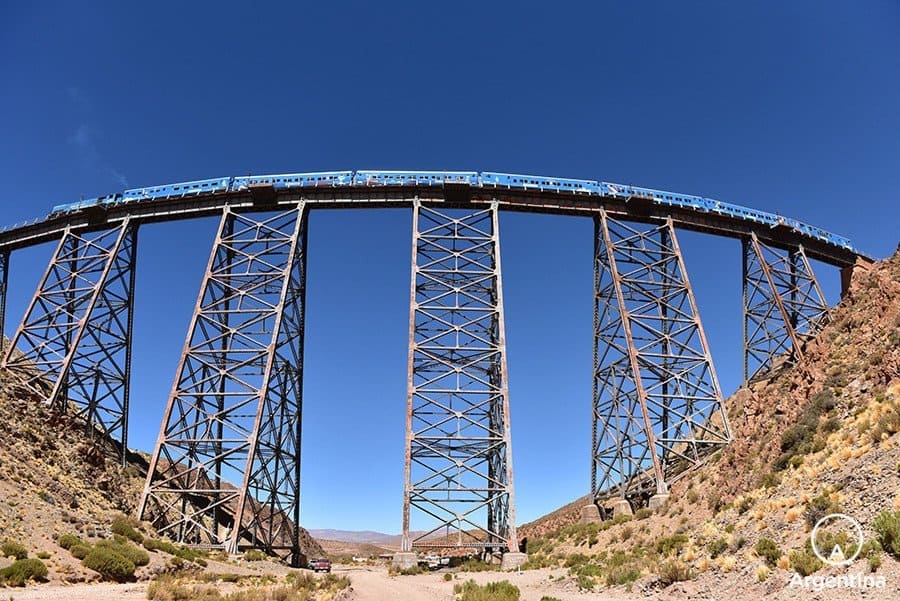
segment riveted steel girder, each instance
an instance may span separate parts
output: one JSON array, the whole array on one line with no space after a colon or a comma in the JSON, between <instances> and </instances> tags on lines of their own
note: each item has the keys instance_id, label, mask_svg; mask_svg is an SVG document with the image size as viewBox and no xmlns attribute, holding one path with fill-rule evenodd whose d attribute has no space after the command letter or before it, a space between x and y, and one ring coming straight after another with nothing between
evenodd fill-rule
<instances>
[{"instance_id":1,"label":"riveted steel girder","mask_svg":"<svg viewBox=\"0 0 900 601\"><path fill-rule=\"evenodd\" d=\"M252 218L225 208L181 358L139 508L139 516L152 522L159 532L181 543L236 552L241 548L254 547L273 554L288 555L295 566L302 561L299 538L300 452L305 285L306 211L302 202L289 210Z\"/></svg>"},{"instance_id":2,"label":"riveted steel girder","mask_svg":"<svg viewBox=\"0 0 900 601\"><path fill-rule=\"evenodd\" d=\"M766 245L753 235L742 241L744 360L744 385L764 376L774 365L777 357L783 357L786 365L803 359L803 345L805 340L817 334L828 320L828 307L802 246L784 252Z\"/></svg>"},{"instance_id":3,"label":"riveted steel girder","mask_svg":"<svg viewBox=\"0 0 900 601\"><path fill-rule=\"evenodd\" d=\"M656 492L664 493L672 481L732 438L711 356L671 219L654 228L612 220L603 210L595 220L594 340L592 494L596 502L613 496L636 498Z\"/></svg>"},{"instance_id":4,"label":"riveted steel girder","mask_svg":"<svg viewBox=\"0 0 900 601\"><path fill-rule=\"evenodd\" d=\"M123 461L126 453L135 267L137 244L137 227L126 220L116 229L81 236L68 230L61 239L3 361L5 367L22 373L30 386L58 411L72 414L87 423L90 433L120 442Z\"/></svg>"},{"instance_id":5,"label":"riveted steel girder","mask_svg":"<svg viewBox=\"0 0 900 601\"><path fill-rule=\"evenodd\" d=\"M483 210L433 208L414 203L405 478L402 547L405 552L417 547L471 547L497 551L517 551L505 340L504 330L497 204ZM422 520L421 533L411 539L410 526L411 510Z\"/></svg>"}]
</instances>

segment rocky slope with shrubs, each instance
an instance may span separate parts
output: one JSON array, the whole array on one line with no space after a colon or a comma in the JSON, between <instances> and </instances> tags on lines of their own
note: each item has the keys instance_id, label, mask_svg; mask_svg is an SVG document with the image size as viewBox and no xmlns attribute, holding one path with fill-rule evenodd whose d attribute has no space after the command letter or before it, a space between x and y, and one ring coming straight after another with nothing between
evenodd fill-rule
<instances>
[{"instance_id":1,"label":"rocky slope with shrubs","mask_svg":"<svg viewBox=\"0 0 900 601\"><path fill-rule=\"evenodd\" d=\"M858 264L847 298L831 312L829 325L805 346L805 360L734 394L726 402L735 441L672 487L669 503L655 513L647 509L598 524L579 524L581 500L519 529L528 538L529 568L567 566L572 585L583 589L621 586L665 596L683 596L752 598L766 596L784 598L816 594L816 598L841 599L860 595L859 589L830 589L817 593L789 586L793 575L833 576L860 572L883 577L894 595L900 581L900 311L900 253L876 265ZM808 541L811 528L821 516L836 512L846 513L861 523L866 540L858 561L849 567L824 566L812 553Z\"/></svg>"},{"instance_id":2,"label":"rocky slope with shrubs","mask_svg":"<svg viewBox=\"0 0 900 601\"><path fill-rule=\"evenodd\" d=\"M230 573L244 577L272 570L272 563L252 552L238 557L191 551L161 538L146 525L133 519L147 468L147 456L131 452L126 466L121 466L115 446L89 435L84 425L69 416L53 412L13 374L0 369L0 424L4 425L0 445L0 586L20 586L29 580L74 583L99 580L122 581L151 578L161 573L180 571ZM302 530L304 550L319 556L324 551Z\"/></svg>"}]
</instances>

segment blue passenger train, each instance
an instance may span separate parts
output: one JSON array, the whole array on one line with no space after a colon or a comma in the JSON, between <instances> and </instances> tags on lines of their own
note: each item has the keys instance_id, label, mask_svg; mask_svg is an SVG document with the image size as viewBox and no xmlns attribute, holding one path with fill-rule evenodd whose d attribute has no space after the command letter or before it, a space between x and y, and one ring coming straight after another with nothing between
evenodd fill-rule
<instances>
[{"instance_id":1,"label":"blue passenger train","mask_svg":"<svg viewBox=\"0 0 900 601\"><path fill-rule=\"evenodd\" d=\"M405 171L357 170L301 173L273 175L226 177L125 190L122 194L115 194L54 206L51 215L74 212L102 205L242 191L261 185L270 185L277 189L365 186L426 186L465 185L475 187L525 191L554 192L625 199L646 198L655 203L729 216L773 227L781 226L853 251L852 245L848 239L796 220L709 198L601 181L489 172L449 171Z\"/></svg>"}]
</instances>

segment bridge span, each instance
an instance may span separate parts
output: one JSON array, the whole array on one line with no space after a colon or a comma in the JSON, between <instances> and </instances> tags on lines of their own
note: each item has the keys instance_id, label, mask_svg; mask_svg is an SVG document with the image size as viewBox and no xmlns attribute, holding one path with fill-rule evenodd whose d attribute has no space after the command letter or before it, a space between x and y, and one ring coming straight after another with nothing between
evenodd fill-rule
<instances>
[{"instance_id":1,"label":"bridge span","mask_svg":"<svg viewBox=\"0 0 900 601\"><path fill-rule=\"evenodd\" d=\"M709 347L675 231L685 229L738 239L743 248L744 382L765 377L775 363L803 361L804 343L826 323L829 309L808 260L817 259L848 272L860 256L848 239L796 220L708 198L597 181L479 172L343 171L220 178L149 187L57 206L46 218L0 231L0 327L4 318L10 254L23 247L57 240L57 246L9 348L2 352L2 367L22 373L37 395L58 410L78 415L93 434L120 442L124 459L127 440L135 268L140 224L217 215L220 221L153 454L138 513L174 540L199 547L228 549L258 548L299 561L299 484L308 211L327 208L398 207L413 211L403 526L403 552L430 547L465 547L499 553L518 552L515 512L498 213L502 210L581 215L594 222L593 420L590 483L596 511L613 506L620 510L663 502L671 484L732 439ZM419 535L411 533L412 518L430 523Z\"/></svg>"}]
</instances>

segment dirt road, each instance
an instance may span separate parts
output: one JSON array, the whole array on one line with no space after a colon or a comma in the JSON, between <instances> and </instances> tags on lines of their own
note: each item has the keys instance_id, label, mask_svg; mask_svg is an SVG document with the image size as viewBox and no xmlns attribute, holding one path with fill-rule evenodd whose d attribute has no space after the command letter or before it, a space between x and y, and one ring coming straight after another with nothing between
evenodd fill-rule
<instances>
[{"instance_id":1,"label":"dirt road","mask_svg":"<svg viewBox=\"0 0 900 601\"><path fill-rule=\"evenodd\" d=\"M546 570L504 573L496 572L468 573L458 573L453 581L443 581L443 572L413 576L388 576L386 568L371 567L347 568L337 567L334 572L350 576L353 590L348 597L348 601L454 601L453 586L470 578L480 584L496 581L507 580L519 587L522 593L520 601L538 601L545 596L551 596L564 601L617 601L623 598L605 593L588 594L577 591L569 578L560 581L555 578L565 573L565 570L550 571Z\"/></svg>"}]
</instances>

